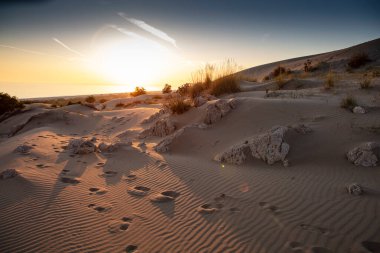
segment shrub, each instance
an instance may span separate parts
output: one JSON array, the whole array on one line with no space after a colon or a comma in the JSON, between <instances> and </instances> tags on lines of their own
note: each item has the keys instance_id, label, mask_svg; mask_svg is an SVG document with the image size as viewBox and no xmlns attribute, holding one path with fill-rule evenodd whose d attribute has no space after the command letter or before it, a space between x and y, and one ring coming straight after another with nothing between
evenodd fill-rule
<instances>
[{"instance_id":1,"label":"shrub","mask_svg":"<svg viewBox=\"0 0 380 253\"><path fill-rule=\"evenodd\" d=\"M330 89L334 87L335 85L335 76L333 72L331 71L329 71L326 76L326 79L324 84L324 88L326 89Z\"/></svg>"},{"instance_id":2,"label":"shrub","mask_svg":"<svg viewBox=\"0 0 380 253\"><path fill-rule=\"evenodd\" d=\"M230 74L232 75L222 77L212 82L210 89L210 94L217 96L224 94L239 92L240 90L240 86L238 82L237 78L235 74Z\"/></svg>"},{"instance_id":3,"label":"shrub","mask_svg":"<svg viewBox=\"0 0 380 253\"><path fill-rule=\"evenodd\" d=\"M371 87L371 83L372 79L371 78L368 74L364 74L361 80L360 79L360 83L359 83L361 88L363 89L367 89Z\"/></svg>"},{"instance_id":4,"label":"shrub","mask_svg":"<svg viewBox=\"0 0 380 253\"><path fill-rule=\"evenodd\" d=\"M109 100L103 98L102 100L101 98L99 102L101 103L104 103L108 101Z\"/></svg>"},{"instance_id":5,"label":"shrub","mask_svg":"<svg viewBox=\"0 0 380 253\"><path fill-rule=\"evenodd\" d=\"M163 89L162 90L163 95L164 94L171 93L172 92L171 85L167 84L166 83Z\"/></svg>"},{"instance_id":6,"label":"shrub","mask_svg":"<svg viewBox=\"0 0 380 253\"><path fill-rule=\"evenodd\" d=\"M201 95L202 91L204 91L206 87L205 86L204 84L200 83L196 83L192 85L191 85L189 89L189 93L190 97L194 99L195 98Z\"/></svg>"},{"instance_id":7,"label":"shrub","mask_svg":"<svg viewBox=\"0 0 380 253\"><path fill-rule=\"evenodd\" d=\"M145 88L141 87L136 87L134 91L135 92L131 92L130 95L134 97L141 95L146 94L146 92Z\"/></svg>"},{"instance_id":8,"label":"shrub","mask_svg":"<svg viewBox=\"0 0 380 253\"><path fill-rule=\"evenodd\" d=\"M341 102L341 107L347 109L351 110L351 112L356 105L357 107L357 103L355 99L351 96L346 96L348 97L343 98Z\"/></svg>"},{"instance_id":9,"label":"shrub","mask_svg":"<svg viewBox=\"0 0 380 253\"><path fill-rule=\"evenodd\" d=\"M348 62L348 66L352 68L358 68L364 65L368 62L370 61L370 60L367 54L363 53L360 53L352 55Z\"/></svg>"},{"instance_id":10,"label":"shrub","mask_svg":"<svg viewBox=\"0 0 380 253\"><path fill-rule=\"evenodd\" d=\"M182 96L186 96L189 92L190 88L190 84L188 83L184 84L183 85L178 87L177 89L177 93Z\"/></svg>"},{"instance_id":11,"label":"shrub","mask_svg":"<svg viewBox=\"0 0 380 253\"><path fill-rule=\"evenodd\" d=\"M126 105L123 103L118 103L114 106L117 107L124 107Z\"/></svg>"},{"instance_id":12,"label":"shrub","mask_svg":"<svg viewBox=\"0 0 380 253\"><path fill-rule=\"evenodd\" d=\"M164 106L171 110L171 112L177 114L181 114L187 111L191 108L191 105L186 102L182 96L176 96L168 100L168 102Z\"/></svg>"},{"instance_id":13,"label":"shrub","mask_svg":"<svg viewBox=\"0 0 380 253\"><path fill-rule=\"evenodd\" d=\"M280 75L281 74L286 73L286 69L284 67L278 66L278 67L274 69L272 73L273 77L276 77Z\"/></svg>"},{"instance_id":14,"label":"shrub","mask_svg":"<svg viewBox=\"0 0 380 253\"><path fill-rule=\"evenodd\" d=\"M5 114L3 113L11 112L18 109L22 109L24 107L23 103L18 100L15 96L10 96L10 95L6 93L0 92L0 115Z\"/></svg>"},{"instance_id":15,"label":"shrub","mask_svg":"<svg viewBox=\"0 0 380 253\"><path fill-rule=\"evenodd\" d=\"M96 101L94 96L90 95L92 96L88 96L85 100L85 102L90 103L94 103Z\"/></svg>"},{"instance_id":16,"label":"shrub","mask_svg":"<svg viewBox=\"0 0 380 253\"><path fill-rule=\"evenodd\" d=\"M284 74L279 74L276 78L276 83L278 87L278 89L282 89L285 84L285 78Z\"/></svg>"}]
</instances>

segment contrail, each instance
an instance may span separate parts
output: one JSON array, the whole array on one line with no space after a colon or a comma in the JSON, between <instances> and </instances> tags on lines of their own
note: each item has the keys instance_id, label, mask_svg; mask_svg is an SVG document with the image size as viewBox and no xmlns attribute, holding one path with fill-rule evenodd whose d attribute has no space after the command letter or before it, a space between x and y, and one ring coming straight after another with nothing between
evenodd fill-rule
<instances>
[{"instance_id":1,"label":"contrail","mask_svg":"<svg viewBox=\"0 0 380 253\"><path fill-rule=\"evenodd\" d=\"M83 54L75 50L68 46L64 43L58 39L53 37L52 39L60 45L69 51L81 57L86 57Z\"/></svg>"},{"instance_id":2,"label":"contrail","mask_svg":"<svg viewBox=\"0 0 380 253\"><path fill-rule=\"evenodd\" d=\"M120 12L119 11L118 15L126 20L131 23L148 32L161 39L170 43L175 47L177 48L176 42L177 41L169 36L169 35L162 31L148 24L143 21L132 18L128 18L124 13Z\"/></svg>"},{"instance_id":3,"label":"contrail","mask_svg":"<svg viewBox=\"0 0 380 253\"><path fill-rule=\"evenodd\" d=\"M49 54L42 52L26 49L16 47L8 45L2 44L0 44L0 47L6 48L14 50L22 51L23 52L37 55L46 56L61 58L64 59L68 59L65 57L57 55Z\"/></svg>"}]
</instances>

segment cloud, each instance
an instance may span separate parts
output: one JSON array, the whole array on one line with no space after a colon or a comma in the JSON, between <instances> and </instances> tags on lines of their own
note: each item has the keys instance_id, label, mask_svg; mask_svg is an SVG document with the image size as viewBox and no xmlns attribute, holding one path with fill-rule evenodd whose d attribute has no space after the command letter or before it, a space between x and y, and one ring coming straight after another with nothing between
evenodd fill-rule
<instances>
[{"instance_id":1,"label":"cloud","mask_svg":"<svg viewBox=\"0 0 380 253\"><path fill-rule=\"evenodd\" d=\"M57 55L49 54L42 52L32 50L16 47L10 45L0 44L0 47L6 48L14 50L21 51L27 53L38 55L44 56L55 57L64 59L68 59L65 57Z\"/></svg>"},{"instance_id":2,"label":"cloud","mask_svg":"<svg viewBox=\"0 0 380 253\"><path fill-rule=\"evenodd\" d=\"M143 21L132 18L127 17L124 13L120 12L117 14L129 22L148 32L161 39L172 44L173 46L177 48L176 42L177 41L169 36L169 35L162 31L148 24Z\"/></svg>"},{"instance_id":3,"label":"cloud","mask_svg":"<svg viewBox=\"0 0 380 253\"><path fill-rule=\"evenodd\" d=\"M58 39L53 37L52 39L60 45L69 51L81 57L83 57L85 56L81 53L75 50L68 46L64 43Z\"/></svg>"}]
</instances>

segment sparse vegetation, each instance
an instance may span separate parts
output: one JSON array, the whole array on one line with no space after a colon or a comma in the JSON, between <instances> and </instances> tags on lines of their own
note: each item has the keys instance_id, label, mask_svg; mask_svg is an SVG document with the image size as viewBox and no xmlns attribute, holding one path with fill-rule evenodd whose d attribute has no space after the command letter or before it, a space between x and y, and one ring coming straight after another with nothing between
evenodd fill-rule
<instances>
[{"instance_id":1,"label":"sparse vegetation","mask_svg":"<svg viewBox=\"0 0 380 253\"><path fill-rule=\"evenodd\" d=\"M94 103L96 101L94 96L91 95L91 96L86 97L85 102L90 103Z\"/></svg>"},{"instance_id":2,"label":"sparse vegetation","mask_svg":"<svg viewBox=\"0 0 380 253\"><path fill-rule=\"evenodd\" d=\"M120 108L118 107L123 107L126 105L123 103L118 103L114 106L116 107Z\"/></svg>"},{"instance_id":3,"label":"sparse vegetation","mask_svg":"<svg viewBox=\"0 0 380 253\"><path fill-rule=\"evenodd\" d=\"M175 96L169 99L165 106L166 107L174 114L181 114L187 111L191 108L191 105L185 101L184 97L180 95L176 96Z\"/></svg>"},{"instance_id":4,"label":"sparse vegetation","mask_svg":"<svg viewBox=\"0 0 380 253\"><path fill-rule=\"evenodd\" d=\"M363 53L360 53L352 55L348 62L348 66L352 68L358 68L364 65L370 61L370 60L367 54Z\"/></svg>"},{"instance_id":5,"label":"sparse vegetation","mask_svg":"<svg viewBox=\"0 0 380 253\"><path fill-rule=\"evenodd\" d=\"M359 83L361 88L362 89L366 89L371 88L371 83L372 79L369 74L365 73L361 79Z\"/></svg>"},{"instance_id":6,"label":"sparse vegetation","mask_svg":"<svg viewBox=\"0 0 380 253\"><path fill-rule=\"evenodd\" d=\"M182 96L186 96L189 92L190 88L190 84L188 83L184 84L183 85L178 87L177 89L177 93Z\"/></svg>"},{"instance_id":7,"label":"sparse vegetation","mask_svg":"<svg viewBox=\"0 0 380 253\"><path fill-rule=\"evenodd\" d=\"M333 88L335 85L335 75L331 70L327 73L324 85L324 88L327 90Z\"/></svg>"},{"instance_id":8,"label":"sparse vegetation","mask_svg":"<svg viewBox=\"0 0 380 253\"><path fill-rule=\"evenodd\" d=\"M356 105L357 107L357 103L353 96L348 96L344 98L343 98L340 105L341 105L342 108L349 109L351 112Z\"/></svg>"},{"instance_id":9,"label":"sparse vegetation","mask_svg":"<svg viewBox=\"0 0 380 253\"><path fill-rule=\"evenodd\" d=\"M224 94L240 92L240 88L236 75L232 74L231 75L222 77L212 82L210 89L210 94L217 96Z\"/></svg>"},{"instance_id":10,"label":"sparse vegetation","mask_svg":"<svg viewBox=\"0 0 380 253\"><path fill-rule=\"evenodd\" d=\"M286 69L280 65L276 67L271 73L264 77L263 81L267 81L271 79L276 78L281 75L283 79L284 77L291 74L293 72L289 69Z\"/></svg>"},{"instance_id":11,"label":"sparse vegetation","mask_svg":"<svg viewBox=\"0 0 380 253\"><path fill-rule=\"evenodd\" d=\"M134 97L141 95L146 94L146 92L145 88L141 87L136 87L134 91L129 94Z\"/></svg>"},{"instance_id":12,"label":"sparse vegetation","mask_svg":"<svg viewBox=\"0 0 380 253\"><path fill-rule=\"evenodd\" d=\"M13 96L10 96L10 95L6 93L0 92L0 115L1 115L5 113L14 111L18 109L22 109L24 107L23 103L18 100L17 97Z\"/></svg>"},{"instance_id":13,"label":"sparse vegetation","mask_svg":"<svg viewBox=\"0 0 380 253\"><path fill-rule=\"evenodd\" d=\"M108 101L107 99L100 99L99 103L100 101L100 103L104 103Z\"/></svg>"},{"instance_id":14,"label":"sparse vegetation","mask_svg":"<svg viewBox=\"0 0 380 253\"><path fill-rule=\"evenodd\" d=\"M166 83L163 89L162 90L163 95L164 94L171 93L172 91L171 85L167 84Z\"/></svg>"},{"instance_id":15,"label":"sparse vegetation","mask_svg":"<svg viewBox=\"0 0 380 253\"><path fill-rule=\"evenodd\" d=\"M189 89L189 94L192 99L193 99L201 95L202 92L206 89L206 85L205 85L202 83L195 83L191 85Z\"/></svg>"}]
</instances>

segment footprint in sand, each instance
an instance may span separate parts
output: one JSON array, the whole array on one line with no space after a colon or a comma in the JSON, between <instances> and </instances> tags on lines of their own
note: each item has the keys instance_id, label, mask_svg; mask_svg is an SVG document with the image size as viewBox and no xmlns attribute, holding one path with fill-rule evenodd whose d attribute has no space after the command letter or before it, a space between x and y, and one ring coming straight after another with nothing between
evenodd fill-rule
<instances>
[{"instance_id":1,"label":"footprint in sand","mask_svg":"<svg viewBox=\"0 0 380 253\"><path fill-rule=\"evenodd\" d=\"M180 194L180 193L173 191L165 191L160 193L159 193L151 197L151 199L150 199L152 202L161 203L174 201Z\"/></svg>"},{"instance_id":2,"label":"footprint in sand","mask_svg":"<svg viewBox=\"0 0 380 253\"><path fill-rule=\"evenodd\" d=\"M303 223L299 225L302 229L307 231L319 233L325 235L329 234L330 231L329 230L325 228L312 225L308 224L305 224Z\"/></svg>"},{"instance_id":3,"label":"footprint in sand","mask_svg":"<svg viewBox=\"0 0 380 253\"><path fill-rule=\"evenodd\" d=\"M294 252L297 253L303 253L304 251L304 245L302 243L295 241L291 241L293 242L289 242L287 246L288 247Z\"/></svg>"},{"instance_id":4,"label":"footprint in sand","mask_svg":"<svg viewBox=\"0 0 380 253\"><path fill-rule=\"evenodd\" d=\"M102 195L108 192L107 191L105 188L90 187L92 188L89 188L90 194L93 194Z\"/></svg>"},{"instance_id":5,"label":"footprint in sand","mask_svg":"<svg viewBox=\"0 0 380 253\"><path fill-rule=\"evenodd\" d=\"M127 181L135 181L133 180L137 179L137 175L131 174L125 177L126 182Z\"/></svg>"},{"instance_id":6,"label":"footprint in sand","mask_svg":"<svg viewBox=\"0 0 380 253\"><path fill-rule=\"evenodd\" d=\"M135 245L128 245L125 249L126 252L128 253L132 253L136 252L136 251L138 247Z\"/></svg>"},{"instance_id":7,"label":"footprint in sand","mask_svg":"<svg viewBox=\"0 0 380 253\"><path fill-rule=\"evenodd\" d=\"M80 183L80 179L79 178L71 177L61 177L61 182L66 183L72 184L76 184Z\"/></svg>"},{"instance_id":8,"label":"footprint in sand","mask_svg":"<svg viewBox=\"0 0 380 253\"><path fill-rule=\"evenodd\" d=\"M136 187L132 187L127 190L128 193L132 195L139 196L145 196L149 194L150 188L142 186L134 186Z\"/></svg>"},{"instance_id":9,"label":"footprint in sand","mask_svg":"<svg viewBox=\"0 0 380 253\"><path fill-rule=\"evenodd\" d=\"M100 213L102 213L110 211L112 208L112 206L105 204L103 205L89 204L88 207L91 208L96 211Z\"/></svg>"},{"instance_id":10,"label":"footprint in sand","mask_svg":"<svg viewBox=\"0 0 380 253\"><path fill-rule=\"evenodd\" d=\"M104 173L99 176L106 177L112 177L116 175L118 173L115 171L105 171Z\"/></svg>"},{"instance_id":11,"label":"footprint in sand","mask_svg":"<svg viewBox=\"0 0 380 253\"><path fill-rule=\"evenodd\" d=\"M314 246L310 248L307 252L308 253L333 253L332 251L326 248L318 246Z\"/></svg>"},{"instance_id":12,"label":"footprint in sand","mask_svg":"<svg viewBox=\"0 0 380 253\"><path fill-rule=\"evenodd\" d=\"M370 241L364 241L360 244L362 244L362 246L370 252L375 253L380 253L380 242Z\"/></svg>"},{"instance_id":13,"label":"footprint in sand","mask_svg":"<svg viewBox=\"0 0 380 253\"><path fill-rule=\"evenodd\" d=\"M279 212L278 207L273 205L268 204L270 203L264 202L259 202L259 204L263 209L268 210L275 214Z\"/></svg>"},{"instance_id":14,"label":"footprint in sand","mask_svg":"<svg viewBox=\"0 0 380 253\"><path fill-rule=\"evenodd\" d=\"M224 205L220 203L216 203L218 204L204 204L197 208L197 211L202 214L211 214L217 212L224 207Z\"/></svg>"}]
</instances>

